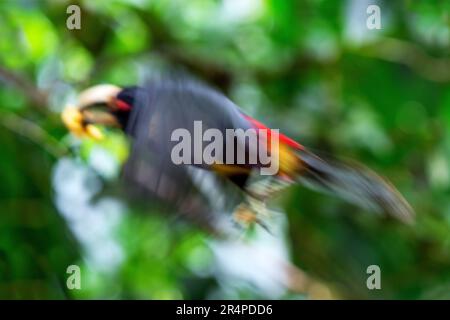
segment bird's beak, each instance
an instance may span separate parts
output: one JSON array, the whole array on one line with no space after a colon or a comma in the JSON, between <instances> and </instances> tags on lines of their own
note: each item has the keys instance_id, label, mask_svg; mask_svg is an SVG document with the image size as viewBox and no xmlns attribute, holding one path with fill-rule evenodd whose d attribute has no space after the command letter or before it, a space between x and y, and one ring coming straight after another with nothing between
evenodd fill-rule
<instances>
[{"instance_id":1,"label":"bird's beak","mask_svg":"<svg viewBox=\"0 0 450 320\"><path fill-rule=\"evenodd\" d=\"M79 98L78 108L83 109L90 107L88 106L103 104L107 105L111 105L114 99L122 89L118 86L107 84L100 84L102 85L97 85L87 89L80 93Z\"/></svg>"},{"instance_id":2,"label":"bird's beak","mask_svg":"<svg viewBox=\"0 0 450 320\"><path fill-rule=\"evenodd\" d=\"M67 106L64 110L61 115L63 122L69 130L72 133L76 136L81 138L86 137L91 138L95 140L102 140L104 137L100 129L92 124L85 124L84 121L82 112L77 108L72 106Z\"/></svg>"},{"instance_id":3,"label":"bird's beak","mask_svg":"<svg viewBox=\"0 0 450 320\"><path fill-rule=\"evenodd\" d=\"M62 120L68 129L75 135L82 138L85 137L91 138L95 140L102 140L104 137L100 129L94 124L112 124L115 120L113 116L105 113L103 116L99 116L87 110L89 107L97 105L104 105L111 107L115 98L122 89L114 85L102 84L90 88L84 91L79 95L78 104L77 106L67 106L61 114Z\"/></svg>"}]
</instances>

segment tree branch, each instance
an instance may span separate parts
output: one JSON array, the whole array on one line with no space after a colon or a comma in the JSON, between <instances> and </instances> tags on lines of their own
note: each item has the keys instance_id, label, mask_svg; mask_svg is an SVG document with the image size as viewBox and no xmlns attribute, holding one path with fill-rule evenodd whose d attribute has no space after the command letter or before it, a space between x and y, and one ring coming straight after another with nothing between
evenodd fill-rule
<instances>
[{"instance_id":1,"label":"tree branch","mask_svg":"<svg viewBox=\"0 0 450 320\"><path fill-rule=\"evenodd\" d=\"M47 94L37 89L33 83L25 77L2 66L0 66L0 79L9 84L14 86L23 92L23 93L32 105L40 109L46 108L47 102Z\"/></svg>"},{"instance_id":2,"label":"tree branch","mask_svg":"<svg viewBox=\"0 0 450 320\"><path fill-rule=\"evenodd\" d=\"M378 58L384 60L405 65L428 80L435 82L450 82L450 60L446 58L436 58L429 55L420 47L418 45L402 40L391 38L383 38L372 44L364 46L358 50L358 53L368 57Z\"/></svg>"},{"instance_id":3,"label":"tree branch","mask_svg":"<svg viewBox=\"0 0 450 320\"><path fill-rule=\"evenodd\" d=\"M30 140L47 151L51 155L55 158L59 158L63 156L70 151L56 139L38 125L27 119L18 116L12 113L8 113L0 117L0 125L1 125L11 131Z\"/></svg>"}]
</instances>

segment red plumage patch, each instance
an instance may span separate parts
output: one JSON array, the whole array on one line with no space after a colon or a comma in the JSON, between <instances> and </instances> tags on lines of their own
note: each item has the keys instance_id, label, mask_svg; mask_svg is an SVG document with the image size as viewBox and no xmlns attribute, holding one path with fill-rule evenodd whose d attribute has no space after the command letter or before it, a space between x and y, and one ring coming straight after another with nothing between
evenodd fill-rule
<instances>
[{"instance_id":1,"label":"red plumage patch","mask_svg":"<svg viewBox=\"0 0 450 320\"><path fill-rule=\"evenodd\" d=\"M117 99L115 105L116 103L116 106L119 110L124 111L129 111L131 110L131 106L125 102L121 100Z\"/></svg>"},{"instance_id":2,"label":"red plumage patch","mask_svg":"<svg viewBox=\"0 0 450 320\"><path fill-rule=\"evenodd\" d=\"M304 148L303 146L294 140L280 133L279 134L279 139L280 143L285 144L291 147L299 150L303 150ZM264 129L268 130L267 137L270 142L270 138L272 131L272 130L260 122L247 115L244 115L245 117L255 128L260 129Z\"/></svg>"}]
</instances>

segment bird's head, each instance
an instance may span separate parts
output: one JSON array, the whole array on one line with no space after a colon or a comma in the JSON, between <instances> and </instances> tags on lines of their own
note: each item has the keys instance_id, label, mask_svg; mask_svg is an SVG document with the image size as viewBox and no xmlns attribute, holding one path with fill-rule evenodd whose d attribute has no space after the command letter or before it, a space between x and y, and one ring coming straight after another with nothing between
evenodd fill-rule
<instances>
[{"instance_id":1,"label":"bird's head","mask_svg":"<svg viewBox=\"0 0 450 320\"><path fill-rule=\"evenodd\" d=\"M82 138L86 137L98 140L103 140L103 135L98 126L104 126L120 128L124 128L133 104L132 97L133 88L127 88L123 89L117 86L108 84L102 84L91 87L80 93L77 106L67 106L62 113L62 119L67 128L75 135Z\"/></svg>"}]
</instances>

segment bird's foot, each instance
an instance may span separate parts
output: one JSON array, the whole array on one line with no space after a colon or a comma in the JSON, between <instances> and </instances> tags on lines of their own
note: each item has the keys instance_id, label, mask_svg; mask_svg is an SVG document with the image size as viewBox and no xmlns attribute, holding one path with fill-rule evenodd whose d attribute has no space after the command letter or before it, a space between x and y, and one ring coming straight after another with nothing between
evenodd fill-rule
<instances>
[{"instance_id":1,"label":"bird's foot","mask_svg":"<svg viewBox=\"0 0 450 320\"><path fill-rule=\"evenodd\" d=\"M264 204L258 203L254 199L255 203L243 203L238 206L234 212L233 217L239 226L247 229L255 224L259 225L271 234L269 227L264 221L267 218L271 216Z\"/></svg>"}]
</instances>

